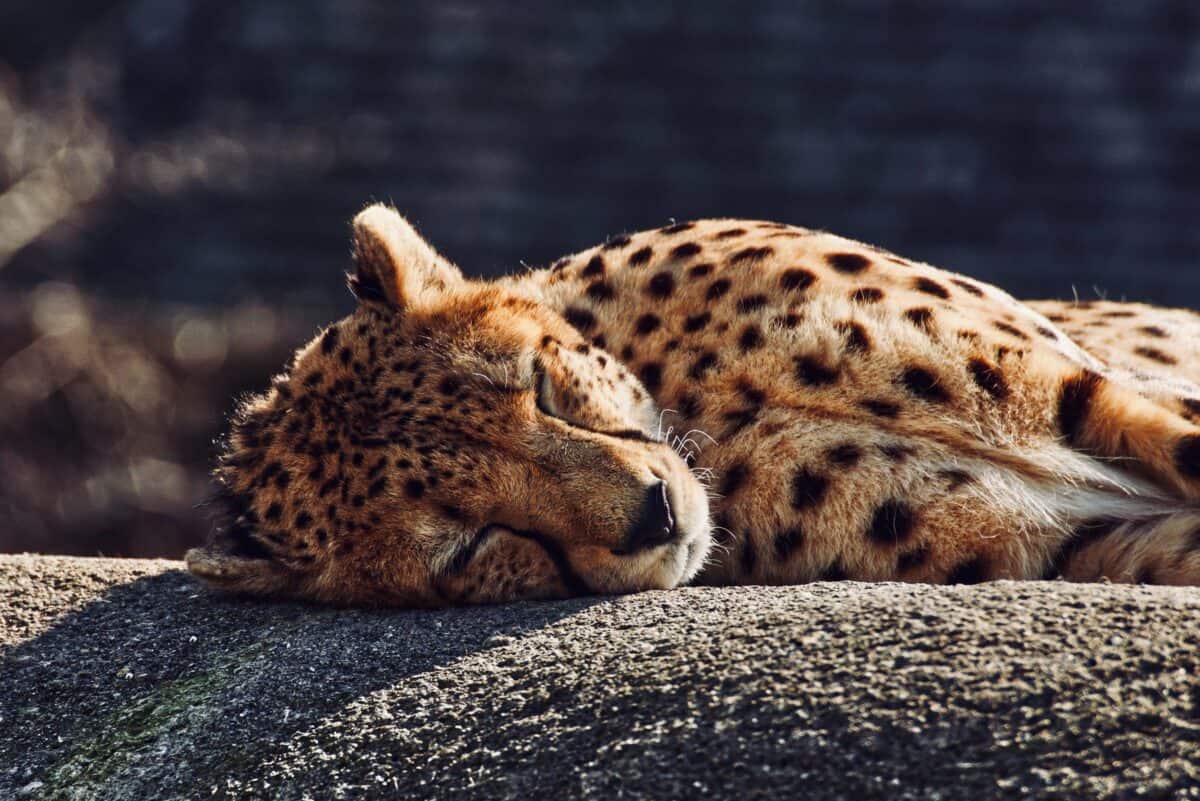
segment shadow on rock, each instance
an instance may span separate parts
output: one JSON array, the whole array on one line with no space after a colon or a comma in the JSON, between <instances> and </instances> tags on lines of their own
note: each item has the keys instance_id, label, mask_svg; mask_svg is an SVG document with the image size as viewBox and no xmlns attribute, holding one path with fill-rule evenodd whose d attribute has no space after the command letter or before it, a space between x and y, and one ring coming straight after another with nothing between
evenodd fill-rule
<instances>
[{"instance_id":1,"label":"shadow on rock","mask_svg":"<svg viewBox=\"0 0 1200 801\"><path fill-rule=\"evenodd\" d=\"M563 619L590 605L594 600L441 611L344 610L226 598L207 593L182 571L171 571L111 587L102 596L57 621L49 630L6 651L0 666L0 797L149 798L179 782L178 792L208 778L215 789L223 776L247 772L272 755L296 732L334 714L358 698L417 674L437 673L438 668Z\"/></svg>"}]
</instances>

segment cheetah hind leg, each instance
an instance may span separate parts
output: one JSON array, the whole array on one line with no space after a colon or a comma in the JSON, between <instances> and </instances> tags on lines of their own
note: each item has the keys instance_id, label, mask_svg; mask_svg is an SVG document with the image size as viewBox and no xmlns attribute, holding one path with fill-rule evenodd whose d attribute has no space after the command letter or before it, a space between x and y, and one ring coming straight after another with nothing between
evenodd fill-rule
<instances>
[{"instance_id":1,"label":"cheetah hind leg","mask_svg":"<svg viewBox=\"0 0 1200 801\"><path fill-rule=\"evenodd\" d=\"M1069 446L1102 460L1112 460L1113 466L1139 474L1184 501L1200 501L1200 428L1176 413L1128 388L1086 368L1064 377L1059 388L1057 416L1061 431Z\"/></svg>"}]
</instances>

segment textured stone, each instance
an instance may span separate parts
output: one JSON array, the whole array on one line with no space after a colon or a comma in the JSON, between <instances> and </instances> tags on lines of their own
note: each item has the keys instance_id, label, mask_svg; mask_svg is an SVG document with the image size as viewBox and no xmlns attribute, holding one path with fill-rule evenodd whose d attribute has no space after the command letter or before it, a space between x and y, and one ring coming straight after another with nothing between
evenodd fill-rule
<instances>
[{"instance_id":1,"label":"textured stone","mask_svg":"<svg viewBox=\"0 0 1200 801\"><path fill-rule=\"evenodd\" d=\"M202 591L172 562L0 556L0 798L616 798L732 797L861 798L1131 797L1196 798L1200 780L1200 593L1191 589L1005 582L966 587L844 583L772 588L689 589L624 597L435 612L343 610L219 598Z\"/></svg>"}]
</instances>

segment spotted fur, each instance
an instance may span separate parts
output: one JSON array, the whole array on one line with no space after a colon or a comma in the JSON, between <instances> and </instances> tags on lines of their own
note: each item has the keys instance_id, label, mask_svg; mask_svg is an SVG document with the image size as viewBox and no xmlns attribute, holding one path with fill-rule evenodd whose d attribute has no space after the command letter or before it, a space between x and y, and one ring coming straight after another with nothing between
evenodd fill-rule
<instances>
[{"instance_id":1,"label":"spotted fur","mask_svg":"<svg viewBox=\"0 0 1200 801\"><path fill-rule=\"evenodd\" d=\"M679 586L684 583L785 583L841 579L971 583L1008 577L1200 584L1200 317L1190 312L1108 302L1019 302L994 287L824 232L745 220L698 220L616 237L545 268L493 282L468 281L392 210L375 205L355 219L354 313L319 333L268 390L240 407L215 477L227 519L209 546L188 552L192 572L227 590L337 602L435 606Z\"/></svg>"}]
</instances>

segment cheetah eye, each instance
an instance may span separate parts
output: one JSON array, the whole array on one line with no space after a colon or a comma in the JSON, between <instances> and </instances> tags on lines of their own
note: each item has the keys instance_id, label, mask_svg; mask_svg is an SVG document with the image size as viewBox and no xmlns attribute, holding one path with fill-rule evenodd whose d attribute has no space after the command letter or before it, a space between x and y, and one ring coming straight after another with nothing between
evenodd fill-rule
<instances>
[{"instance_id":1,"label":"cheetah eye","mask_svg":"<svg viewBox=\"0 0 1200 801\"><path fill-rule=\"evenodd\" d=\"M555 387L552 380L541 364L536 364L534 378L536 394L536 407L544 414L564 422L569 426L616 438L635 440L648 443L661 443L660 438L647 432L636 429L616 429L598 428L586 425L561 413L555 403Z\"/></svg>"}]
</instances>

